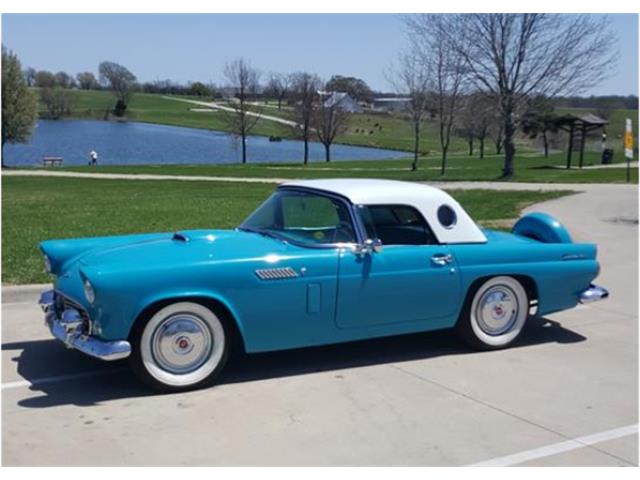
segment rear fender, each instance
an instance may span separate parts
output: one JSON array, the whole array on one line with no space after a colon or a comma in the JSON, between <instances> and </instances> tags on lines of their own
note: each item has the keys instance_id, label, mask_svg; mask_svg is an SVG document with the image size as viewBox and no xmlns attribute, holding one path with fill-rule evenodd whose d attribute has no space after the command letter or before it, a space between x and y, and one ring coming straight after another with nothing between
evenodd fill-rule
<instances>
[{"instance_id":1,"label":"rear fender","mask_svg":"<svg viewBox=\"0 0 640 480\"><path fill-rule=\"evenodd\" d=\"M528 214L519 219L513 227L512 233L518 235L533 239L545 243L573 243L572 239L567 229L554 217L545 213L536 212Z\"/></svg>"}]
</instances>

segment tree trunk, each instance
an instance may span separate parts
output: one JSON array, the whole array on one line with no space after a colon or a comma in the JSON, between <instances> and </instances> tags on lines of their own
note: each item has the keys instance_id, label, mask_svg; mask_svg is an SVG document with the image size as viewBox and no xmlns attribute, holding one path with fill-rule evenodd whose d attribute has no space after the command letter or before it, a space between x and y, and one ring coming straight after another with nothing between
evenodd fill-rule
<instances>
[{"instance_id":1,"label":"tree trunk","mask_svg":"<svg viewBox=\"0 0 640 480\"><path fill-rule=\"evenodd\" d=\"M412 164L411 171L417 171L418 165L419 148L420 132L420 127L419 122L414 122L414 137L415 141L414 146L414 159Z\"/></svg>"},{"instance_id":2,"label":"tree trunk","mask_svg":"<svg viewBox=\"0 0 640 480\"><path fill-rule=\"evenodd\" d=\"M483 159L484 157L484 145L485 139L486 138L482 137L480 139L480 159Z\"/></svg>"},{"instance_id":3,"label":"tree trunk","mask_svg":"<svg viewBox=\"0 0 640 480\"><path fill-rule=\"evenodd\" d=\"M326 144L324 145L325 149L325 159L327 163L331 161L330 154L330 150L331 144Z\"/></svg>"},{"instance_id":4,"label":"tree trunk","mask_svg":"<svg viewBox=\"0 0 640 480\"><path fill-rule=\"evenodd\" d=\"M445 175L447 157L447 153L448 147L443 147L442 154L441 174L441 175Z\"/></svg>"},{"instance_id":5,"label":"tree trunk","mask_svg":"<svg viewBox=\"0 0 640 480\"><path fill-rule=\"evenodd\" d=\"M5 168L5 161L4 150L5 142L3 138L2 142L0 156L2 157L1 160L1 168Z\"/></svg>"},{"instance_id":6,"label":"tree trunk","mask_svg":"<svg viewBox=\"0 0 640 480\"><path fill-rule=\"evenodd\" d=\"M506 113L504 120L504 137L503 141L505 152L505 158L502 176L505 177L512 177L514 174L514 165L515 147L514 143L515 125L513 121L513 113L510 108Z\"/></svg>"},{"instance_id":7,"label":"tree trunk","mask_svg":"<svg viewBox=\"0 0 640 480\"><path fill-rule=\"evenodd\" d=\"M468 139L469 151L469 155L470 157L473 156L473 137L469 137Z\"/></svg>"},{"instance_id":8,"label":"tree trunk","mask_svg":"<svg viewBox=\"0 0 640 480\"><path fill-rule=\"evenodd\" d=\"M242 162L244 165L247 161L246 152L246 134L243 133L242 136Z\"/></svg>"},{"instance_id":9,"label":"tree trunk","mask_svg":"<svg viewBox=\"0 0 640 480\"><path fill-rule=\"evenodd\" d=\"M545 129L543 132L544 154L545 158L549 157L548 156L548 142L547 133Z\"/></svg>"},{"instance_id":10,"label":"tree trunk","mask_svg":"<svg viewBox=\"0 0 640 480\"><path fill-rule=\"evenodd\" d=\"M307 165L308 163L309 146L308 145L308 138L305 137L304 140L304 165Z\"/></svg>"}]
</instances>

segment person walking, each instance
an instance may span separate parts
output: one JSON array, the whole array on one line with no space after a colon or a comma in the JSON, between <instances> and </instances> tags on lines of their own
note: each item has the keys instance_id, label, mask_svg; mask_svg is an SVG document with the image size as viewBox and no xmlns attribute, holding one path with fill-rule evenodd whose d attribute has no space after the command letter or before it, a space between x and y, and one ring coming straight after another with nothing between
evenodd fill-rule
<instances>
[{"instance_id":1,"label":"person walking","mask_svg":"<svg viewBox=\"0 0 640 480\"><path fill-rule=\"evenodd\" d=\"M96 151L95 150L91 150L89 154L90 159L89 164L89 165L96 166L97 164L98 159L98 155Z\"/></svg>"}]
</instances>

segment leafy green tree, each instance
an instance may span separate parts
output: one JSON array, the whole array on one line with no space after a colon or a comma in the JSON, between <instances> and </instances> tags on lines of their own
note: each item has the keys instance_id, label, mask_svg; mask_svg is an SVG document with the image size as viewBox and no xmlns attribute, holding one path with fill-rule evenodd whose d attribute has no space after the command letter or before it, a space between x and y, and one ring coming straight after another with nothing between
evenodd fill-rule
<instances>
[{"instance_id":1,"label":"leafy green tree","mask_svg":"<svg viewBox=\"0 0 640 480\"><path fill-rule=\"evenodd\" d=\"M191 95L198 96L210 96L211 94L211 90L203 83L198 81L191 83L189 92Z\"/></svg>"},{"instance_id":2,"label":"leafy green tree","mask_svg":"<svg viewBox=\"0 0 640 480\"><path fill-rule=\"evenodd\" d=\"M334 75L325 86L328 91L339 92L346 92L353 98L358 101L372 102L373 98L373 92L364 80L354 77L349 77L338 75Z\"/></svg>"},{"instance_id":3,"label":"leafy green tree","mask_svg":"<svg viewBox=\"0 0 640 480\"><path fill-rule=\"evenodd\" d=\"M55 78L56 84L62 88L67 89L75 87L75 79L64 71L60 71L55 74Z\"/></svg>"},{"instance_id":4,"label":"leafy green tree","mask_svg":"<svg viewBox=\"0 0 640 480\"><path fill-rule=\"evenodd\" d=\"M55 75L51 72L44 70L40 70L35 73L34 80L34 86L41 88L53 88L56 84L56 79Z\"/></svg>"},{"instance_id":5,"label":"leafy green tree","mask_svg":"<svg viewBox=\"0 0 640 480\"><path fill-rule=\"evenodd\" d=\"M60 86L56 86L52 88L48 87L40 89L40 100L47 110L48 118L53 119L58 119L64 115L71 113L72 101L69 90L65 89Z\"/></svg>"},{"instance_id":6,"label":"leafy green tree","mask_svg":"<svg viewBox=\"0 0 640 480\"><path fill-rule=\"evenodd\" d=\"M81 72L76 75L76 79L80 89L86 90L90 90L97 89L99 86L98 82L96 78L92 72Z\"/></svg>"},{"instance_id":7,"label":"leafy green tree","mask_svg":"<svg viewBox=\"0 0 640 480\"><path fill-rule=\"evenodd\" d=\"M37 117L37 101L35 95L27 87L22 71L20 62L16 55L2 47L2 151L6 143L27 143L30 137ZM2 165L4 168L4 155L2 155Z\"/></svg>"},{"instance_id":8,"label":"leafy green tree","mask_svg":"<svg viewBox=\"0 0 640 480\"><path fill-rule=\"evenodd\" d=\"M117 98L117 102L113 113L120 118L124 115L130 99L136 87L136 76L125 67L114 62L105 61L99 64L99 70L100 78L103 83L107 83Z\"/></svg>"}]
</instances>

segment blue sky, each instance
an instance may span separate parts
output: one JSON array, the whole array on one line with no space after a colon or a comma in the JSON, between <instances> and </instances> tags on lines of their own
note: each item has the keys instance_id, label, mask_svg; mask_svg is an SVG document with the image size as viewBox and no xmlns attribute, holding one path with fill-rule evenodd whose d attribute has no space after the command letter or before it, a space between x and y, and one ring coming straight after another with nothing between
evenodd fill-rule
<instances>
[{"instance_id":1,"label":"blue sky","mask_svg":"<svg viewBox=\"0 0 640 480\"><path fill-rule=\"evenodd\" d=\"M240 55L248 59L263 72L290 72L303 70L317 73L324 78L337 74L358 76L376 89L392 90L385 78L385 70L405 43L403 26L398 16L389 14L169 14L165 15L61 14L4 14L2 20L2 43L17 53L24 66L73 73L84 71L96 72L99 61L112 60L127 66L142 82L168 78L181 82L197 80L221 82L224 62ZM588 94L637 94L638 78L638 24L636 15L611 15L618 38L620 59L613 76Z\"/></svg>"}]
</instances>

